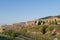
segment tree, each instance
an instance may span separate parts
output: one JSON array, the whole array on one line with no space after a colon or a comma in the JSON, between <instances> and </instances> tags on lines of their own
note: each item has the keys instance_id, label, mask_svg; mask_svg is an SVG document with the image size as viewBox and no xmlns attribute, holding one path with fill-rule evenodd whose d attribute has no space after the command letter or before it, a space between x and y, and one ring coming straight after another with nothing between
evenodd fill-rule
<instances>
[{"instance_id":1,"label":"tree","mask_svg":"<svg viewBox=\"0 0 60 40\"><path fill-rule=\"evenodd\" d=\"M43 26L42 27L42 33L45 34L46 32L46 30L47 26L45 25Z\"/></svg>"},{"instance_id":2,"label":"tree","mask_svg":"<svg viewBox=\"0 0 60 40\"><path fill-rule=\"evenodd\" d=\"M42 21L40 19L38 22L38 25L41 25Z\"/></svg>"},{"instance_id":3,"label":"tree","mask_svg":"<svg viewBox=\"0 0 60 40\"><path fill-rule=\"evenodd\" d=\"M16 33L12 31L7 31L2 34L15 38L13 37L16 37Z\"/></svg>"},{"instance_id":4,"label":"tree","mask_svg":"<svg viewBox=\"0 0 60 40\"><path fill-rule=\"evenodd\" d=\"M57 20L55 18L55 23L57 26Z\"/></svg>"}]
</instances>

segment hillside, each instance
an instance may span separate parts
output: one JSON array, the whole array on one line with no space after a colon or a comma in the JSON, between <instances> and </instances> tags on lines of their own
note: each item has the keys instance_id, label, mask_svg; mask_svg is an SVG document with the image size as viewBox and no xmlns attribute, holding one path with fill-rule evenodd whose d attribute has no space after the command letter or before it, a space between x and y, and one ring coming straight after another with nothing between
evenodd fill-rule
<instances>
[{"instance_id":1,"label":"hillside","mask_svg":"<svg viewBox=\"0 0 60 40\"><path fill-rule=\"evenodd\" d=\"M59 38L57 39L60 40L60 16L49 16L47 17L41 18L37 20L34 20L25 22L15 23L11 25L2 25L0 28L0 34L6 35L12 37L12 38L16 38L20 40L52 40L53 37ZM41 19L43 20L40 20ZM46 37L46 35L47 35L47 36Z\"/></svg>"}]
</instances>

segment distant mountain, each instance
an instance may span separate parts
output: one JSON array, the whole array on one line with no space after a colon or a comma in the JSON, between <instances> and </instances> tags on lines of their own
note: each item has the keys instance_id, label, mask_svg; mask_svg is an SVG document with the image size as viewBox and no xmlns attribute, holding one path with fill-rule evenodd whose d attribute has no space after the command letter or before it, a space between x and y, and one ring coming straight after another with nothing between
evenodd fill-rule
<instances>
[{"instance_id":1,"label":"distant mountain","mask_svg":"<svg viewBox=\"0 0 60 40\"><path fill-rule=\"evenodd\" d=\"M46 16L48 17L40 18L41 19L47 19L53 16Z\"/></svg>"},{"instance_id":2,"label":"distant mountain","mask_svg":"<svg viewBox=\"0 0 60 40\"><path fill-rule=\"evenodd\" d=\"M22 22L18 23L14 23L13 25L21 25L21 26L26 24L24 23L26 22Z\"/></svg>"},{"instance_id":3,"label":"distant mountain","mask_svg":"<svg viewBox=\"0 0 60 40\"><path fill-rule=\"evenodd\" d=\"M56 17L60 18L60 15L56 16Z\"/></svg>"},{"instance_id":4,"label":"distant mountain","mask_svg":"<svg viewBox=\"0 0 60 40\"><path fill-rule=\"evenodd\" d=\"M47 19L51 17L55 17L60 18L60 15L56 16L49 16L42 18L39 19Z\"/></svg>"}]
</instances>

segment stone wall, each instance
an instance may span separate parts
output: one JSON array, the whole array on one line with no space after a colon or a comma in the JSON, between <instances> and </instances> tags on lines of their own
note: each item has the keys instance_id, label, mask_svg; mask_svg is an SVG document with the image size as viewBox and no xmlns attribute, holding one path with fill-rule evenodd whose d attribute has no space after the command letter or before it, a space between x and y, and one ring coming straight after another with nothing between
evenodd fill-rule
<instances>
[{"instance_id":1,"label":"stone wall","mask_svg":"<svg viewBox=\"0 0 60 40\"><path fill-rule=\"evenodd\" d=\"M38 25L37 24L38 21L36 20L32 20L34 21L28 21L26 22L26 26Z\"/></svg>"}]
</instances>

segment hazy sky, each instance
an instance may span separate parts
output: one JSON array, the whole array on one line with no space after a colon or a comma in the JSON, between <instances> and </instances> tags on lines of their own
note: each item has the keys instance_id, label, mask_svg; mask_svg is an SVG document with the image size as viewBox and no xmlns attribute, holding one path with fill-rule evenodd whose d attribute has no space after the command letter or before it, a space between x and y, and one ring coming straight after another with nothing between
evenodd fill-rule
<instances>
[{"instance_id":1,"label":"hazy sky","mask_svg":"<svg viewBox=\"0 0 60 40\"><path fill-rule=\"evenodd\" d=\"M24 22L25 21L37 19L42 17L54 15L60 15L60 0L0 0L0 25L3 24L10 24L18 22Z\"/></svg>"}]
</instances>

